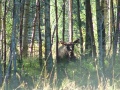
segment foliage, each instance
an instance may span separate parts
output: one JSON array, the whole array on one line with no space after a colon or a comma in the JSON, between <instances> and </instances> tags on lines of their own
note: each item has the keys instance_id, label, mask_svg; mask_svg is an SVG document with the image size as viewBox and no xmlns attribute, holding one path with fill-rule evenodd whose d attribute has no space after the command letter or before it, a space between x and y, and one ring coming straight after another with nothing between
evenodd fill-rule
<instances>
[{"instance_id":1,"label":"foliage","mask_svg":"<svg viewBox=\"0 0 120 90\"><path fill-rule=\"evenodd\" d=\"M53 87L54 90L58 89L63 90L68 89L78 89L80 90L84 88L84 89L88 89L92 88L97 89L97 76L95 67L93 65L91 60L82 60L81 63L78 59L76 62L62 63L58 64L57 69L58 69L57 73L58 73L57 85L55 84ZM10 87L9 88L10 90L13 89L29 90L34 89L40 89L45 90L52 89L49 84L50 83L45 84L45 80L42 78L41 73L43 73L42 68L43 67L40 67L38 63L38 59L34 58L23 59L24 63L24 66L21 72L21 69L18 69L17 74L17 79L18 81L17 86L19 86L14 88L11 86L14 86L13 83L11 83L13 79L10 79L9 84ZM120 68L118 62L119 64L119 59L117 59L117 62L114 69L115 73L115 85L116 89L120 87L119 84L120 81L119 80L120 76L119 69ZM107 78L106 83L106 89L109 90L113 88L109 85L109 78ZM118 55L116 58L119 57ZM56 77L55 75L54 78ZM50 82L53 83L55 82Z\"/></svg>"},{"instance_id":2,"label":"foliage","mask_svg":"<svg viewBox=\"0 0 120 90\"><path fill-rule=\"evenodd\" d=\"M34 55L29 55L25 59L23 56L21 62L19 62L20 58L19 39L20 28L19 23L16 27L16 35L15 39L17 39L17 44L16 48L18 49L15 53L18 57L16 62L17 66L16 77L14 77L15 72L13 68L11 68L11 75L9 79L7 84L8 84L7 88L10 90L18 90L16 89L25 90L57 90L89 90L91 89L94 90L102 88L103 87L99 85L98 77L99 73L98 70L100 70L99 63L98 54L99 52L98 47L96 51L98 56L94 58L90 56L91 57L86 57L86 53L93 48L92 47L85 51L85 45L86 41L85 40L87 36L86 35L86 27L85 0L80 0L80 12L81 26L83 38L83 53L80 53L80 48L81 48L79 44L75 45L74 53L76 57L74 61L67 62L66 58L62 59L60 63L56 63L56 58L55 60L56 52L56 48L55 44L56 39L55 34L53 35L55 28L56 25L55 20L55 4L54 0L50 0L50 23L51 35L53 38L52 53L54 61L52 74L45 75L46 62L44 58L45 58L45 50L46 52L45 42L45 0L40 0L40 17L38 21L40 20L40 27L38 27L38 23L35 24L36 28L36 31L41 30L42 46L42 65L38 64L40 63L39 55L38 57L39 51L39 34L37 31L35 35L34 49L33 51ZM108 27L110 23L111 22L108 22L106 32L105 31L106 37L105 36L106 46L106 57L104 58L105 70L105 78L106 90L119 89L120 87L119 82L120 84L120 74L119 70L120 66L119 67L120 59L119 61L120 55L119 57L120 49L119 51L120 46L117 50L116 49L117 53L115 58L116 60L115 64L112 68L113 62L111 65L111 63L114 53L112 53L114 49L114 39L113 35L117 29L113 31L111 31L111 43L109 42ZM6 54L7 52L6 62L2 61L3 59L4 52L4 47L2 47L2 44L4 40L0 40L0 60L2 68L2 72L4 71L3 68L5 62L8 68L10 61L9 60L11 45L10 45L12 40L11 39L13 23L13 1L8 0L7 2L6 27L6 33L7 47ZM80 37L78 22L77 9L77 0L73 0L73 9L72 11L73 15L72 20L73 18L73 40ZM58 32L59 42L62 38L63 22L63 0L57 0L58 16ZM90 0L91 8L94 33L95 40L95 44L97 48L98 46L98 39L96 11L96 5L95 7L96 1L94 0ZM30 0L30 7L29 16L30 16L28 24L28 33L32 35L33 26L35 14L36 12L36 1L38 0ZM68 36L69 22L68 13L69 13L68 9L69 9L67 0L65 0L65 5L66 3L65 10L65 41L68 41L69 35ZM117 28L116 22L117 20L117 8L116 8L112 7L113 11L115 15L114 17L115 21L111 21L115 24L115 28ZM113 5L116 7L118 2L113 0ZM3 84L0 88L1 90L6 85L4 82ZM30 51L31 47L29 47L28 50L28 54L30 54ZM110 79L114 81L112 85L110 85L111 81ZM53 81L49 82L51 79L52 76ZM4 0L3 1L2 3L4 7ZM20 17L17 18L19 18L17 22L19 22ZM32 44L30 43L27 45L29 46ZM22 1L23 0L18 0L18 2ZM112 77L111 79L112 74L115 77ZM110 44L110 47L107 45L108 44ZM23 21L24 19L26 17L23 17ZM11 67L12 67L14 66L12 64ZM5 78L4 75L3 78ZM1 71L0 74L1 76Z\"/></svg>"}]
</instances>

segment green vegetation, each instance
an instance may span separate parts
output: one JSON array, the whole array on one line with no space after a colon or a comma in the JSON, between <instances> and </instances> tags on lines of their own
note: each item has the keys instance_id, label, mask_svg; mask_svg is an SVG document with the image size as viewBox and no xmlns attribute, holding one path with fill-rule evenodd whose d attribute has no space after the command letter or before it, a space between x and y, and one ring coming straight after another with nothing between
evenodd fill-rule
<instances>
[{"instance_id":1,"label":"green vegetation","mask_svg":"<svg viewBox=\"0 0 120 90\"><path fill-rule=\"evenodd\" d=\"M49 78L46 82L42 75L43 73L42 68L39 67L38 59L34 58L23 59L24 62L22 63L24 63L22 68L18 68L17 75L17 82L19 83L14 83L13 84L14 80L13 78L10 79L8 84L9 90L14 90L12 89L19 90L51 90L55 89L55 90L59 88L59 90L92 90L90 89L95 90L97 89L98 80L97 82L97 73L96 68L95 68L91 59L79 61L78 59L76 62L62 63L60 63L57 65L58 75L53 77L55 80L57 76L58 79L54 81L56 82L50 82L50 85L49 82ZM118 58L116 62L114 70L114 83L111 87L109 84L110 81L107 77L106 82L106 89L108 90L112 90L112 89L114 85L115 89L116 90L120 88L119 82L120 84L119 75L120 75L119 68L120 68L119 63L120 63ZM50 87L51 84L53 84L53 88ZM110 73L106 73L106 75L110 75ZM115 57L117 58L120 56ZM107 66L106 69L107 71ZM16 84L18 85L13 85ZM16 86L18 87L13 87Z\"/></svg>"},{"instance_id":2,"label":"green vegetation","mask_svg":"<svg viewBox=\"0 0 120 90\"><path fill-rule=\"evenodd\" d=\"M119 90L120 88L120 41L120 25L120 0L58 0L0 0L0 89L3 90Z\"/></svg>"}]
</instances>

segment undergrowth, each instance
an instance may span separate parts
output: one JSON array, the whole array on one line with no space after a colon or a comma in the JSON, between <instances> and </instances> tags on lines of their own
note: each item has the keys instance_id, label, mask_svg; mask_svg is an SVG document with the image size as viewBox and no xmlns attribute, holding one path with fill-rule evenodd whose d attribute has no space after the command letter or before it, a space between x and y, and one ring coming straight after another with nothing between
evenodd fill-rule
<instances>
[{"instance_id":1,"label":"undergrowth","mask_svg":"<svg viewBox=\"0 0 120 90\"><path fill-rule=\"evenodd\" d=\"M54 75L53 80L54 78L53 82L47 82L50 80L46 80L42 75L44 73L42 67L39 66L39 60L35 58L28 58L23 60L23 66L20 70L20 68L18 68L16 76L17 76L15 81L14 78L10 78L8 85L8 90L43 90L96 90L98 89L98 85L97 74L95 67L94 67L92 59L85 60L81 60L80 62L79 58L76 62L62 63L57 64L57 69ZM114 81L113 85L111 85L109 84L110 82L109 78L106 78L106 90L113 90L113 86L115 90L120 89L120 84L119 86L120 80L120 74L119 69L120 67L118 63L120 63L119 58L116 62L114 69Z\"/></svg>"}]
</instances>

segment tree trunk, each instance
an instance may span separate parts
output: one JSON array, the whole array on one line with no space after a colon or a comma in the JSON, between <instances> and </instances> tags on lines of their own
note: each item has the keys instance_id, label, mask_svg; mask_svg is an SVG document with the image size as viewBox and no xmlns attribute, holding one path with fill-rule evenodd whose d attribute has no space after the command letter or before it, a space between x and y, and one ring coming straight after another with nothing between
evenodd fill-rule
<instances>
[{"instance_id":1,"label":"tree trunk","mask_svg":"<svg viewBox=\"0 0 120 90\"><path fill-rule=\"evenodd\" d=\"M3 29L3 44L4 42L3 46L3 51L4 49L3 53L3 57L4 67L4 76L6 72L6 8L7 0L5 0L4 3L4 11L3 20L3 24L2 22L3 26L2 25Z\"/></svg>"},{"instance_id":2,"label":"tree trunk","mask_svg":"<svg viewBox=\"0 0 120 90\"><path fill-rule=\"evenodd\" d=\"M117 23L116 30L114 34L113 41L113 47L112 58L110 62L109 71L110 69L110 74L111 86L114 82L114 72L115 58L116 60L115 56L116 58L117 48L118 39L120 32L120 7L119 9L120 4L120 0L118 0L117 4L118 2L117 9Z\"/></svg>"},{"instance_id":3,"label":"tree trunk","mask_svg":"<svg viewBox=\"0 0 120 90\"><path fill-rule=\"evenodd\" d=\"M47 73L50 74L52 70L53 64L52 56L51 47L51 34L50 21L50 0L45 0L45 55L46 65Z\"/></svg>"},{"instance_id":4,"label":"tree trunk","mask_svg":"<svg viewBox=\"0 0 120 90\"><path fill-rule=\"evenodd\" d=\"M10 78L11 74L12 63L13 61L13 74L14 82L13 80L14 86L14 88L17 87L16 84L17 86L16 81L16 73L17 69L16 60L17 60L16 55L16 30L19 18L18 20L19 11L18 13L19 9L19 7L17 5L18 2L15 2L15 0L13 2L13 20L12 31L11 40L10 51L10 55L9 59L8 68L6 72L5 79L4 78L5 84L6 86L4 87L7 87L9 76Z\"/></svg>"},{"instance_id":5,"label":"tree trunk","mask_svg":"<svg viewBox=\"0 0 120 90\"><path fill-rule=\"evenodd\" d=\"M54 71L52 74L51 82L52 81L53 83L53 79L55 74L53 73L55 73L55 69L57 66L57 62L59 62L58 59L58 11L57 0L55 0L55 11L56 23L56 61L54 65L55 65L55 68L53 69ZM55 80L54 83L55 85L56 80L54 79ZM64 35L63 36L63 41L64 39ZM64 34L64 30L63 33ZM63 11L63 13L64 13L64 12ZM64 29L64 28L63 27L63 29ZM57 77L57 76L56 75L56 77Z\"/></svg>"},{"instance_id":6,"label":"tree trunk","mask_svg":"<svg viewBox=\"0 0 120 90\"><path fill-rule=\"evenodd\" d=\"M103 33L104 29L104 19L103 15L104 15L102 11L103 10L100 5L100 0L96 0L96 11L97 25L98 39L98 45L99 49L98 47L99 51L99 82L98 83L103 86L103 90L106 88L104 86L105 84L104 69L105 71L104 63L104 52L103 54L104 50L104 45L103 47L104 38L102 37L104 37Z\"/></svg>"},{"instance_id":7,"label":"tree trunk","mask_svg":"<svg viewBox=\"0 0 120 90\"><path fill-rule=\"evenodd\" d=\"M35 35L36 27L38 15L37 17L37 11L38 13L37 8L38 7L37 4L38 2L36 0L36 9L35 16L33 20L33 25L32 34L32 38L30 47L31 51L30 52L30 56L34 55L33 54L33 48Z\"/></svg>"},{"instance_id":8,"label":"tree trunk","mask_svg":"<svg viewBox=\"0 0 120 90\"><path fill-rule=\"evenodd\" d=\"M23 27L24 31L24 35L23 33L24 38L23 41L23 56L26 57L28 56L28 24L29 20L28 22L29 16L29 12L30 0L26 0L25 3L24 16L25 16L24 23L24 27L23 25L24 29Z\"/></svg>"},{"instance_id":9,"label":"tree trunk","mask_svg":"<svg viewBox=\"0 0 120 90\"><path fill-rule=\"evenodd\" d=\"M91 9L90 0L86 0L86 50L88 54L87 53L88 57L91 56L95 58L96 56L96 49L94 37L93 26L92 20L92 16Z\"/></svg>"},{"instance_id":10,"label":"tree trunk","mask_svg":"<svg viewBox=\"0 0 120 90\"><path fill-rule=\"evenodd\" d=\"M73 40L73 21L72 12L72 8L73 0L68 0L69 2L69 13L68 11L69 17L69 42L72 42Z\"/></svg>"},{"instance_id":11,"label":"tree trunk","mask_svg":"<svg viewBox=\"0 0 120 90\"><path fill-rule=\"evenodd\" d=\"M86 57L88 57L92 56L92 51L91 46L92 48L91 43L91 30L92 28L90 26L90 22L91 24L90 19L91 18L90 15L89 11L90 13L90 8L89 3L90 5L90 0L86 0L86 36L85 40L86 38L85 45L85 50L87 54L86 53ZM88 3L88 1L89 1L89 2Z\"/></svg>"},{"instance_id":12,"label":"tree trunk","mask_svg":"<svg viewBox=\"0 0 120 90\"><path fill-rule=\"evenodd\" d=\"M106 46L105 33L105 13L106 15L105 10L104 8L106 7L104 7L106 2L107 1L103 0L101 2L101 12L103 20L102 26L101 30L102 28L102 42L103 54L103 59L106 55Z\"/></svg>"},{"instance_id":13,"label":"tree trunk","mask_svg":"<svg viewBox=\"0 0 120 90\"><path fill-rule=\"evenodd\" d=\"M10 56L11 54L9 62L10 61L14 60L13 61L13 74L14 82L13 80L14 86L14 88L18 86L15 85L17 85L16 82L16 74L17 68L16 59L17 61L16 54L16 31L19 18L18 20L19 15L18 17L19 13L19 11L18 13L19 9L17 2L18 4L19 2L15 0L13 2L13 23L12 30L11 43L11 48L10 46L11 50L10 48L11 52Z\"/></svg>"},{"instance_id":14,"label":"tree trunk","mask_svg":"<svg viewBox=\"0 0 120 90\"><path fill-rule=\"evenodd\" d=\"M63 24L62 37L62 38L63 43L65 39L64 35L65 37L65 1L67 0L63 0L63 8L62 6L63 12Z\"/></svg>"},{"instance_id":15,"label":"tree trunk","mask_svg":"<svg viewBox=\"0 0 120 90\"><path fill-rule=\"evenodd\" d=\"M1 47L1 52L0 50L1 54L1 60L3 60L3 28L2 30L3 26L3 22L2 17L3 19L2 7L3 7L2 4L2 0L0 2L1 5L0 8L1 11L0 12L1 19L0 22L1 22L0 35L1 41L0 39Z\"/></svg>"},{"instance_id":16,"label":"tree trunk","mask_svg":"<svg viewBox=\"0 0 120 90\"><path fill-rule=\"evenodd\" d=\"M84 53L83 52L83 38L81 26L81 21L80 16L81 18L80 13L80 4L79 0L77 0L77 13L78 17L77 15L78 19L78 24L80 35L80 54Z\"/></svg>"},{"instance_id":17,"label":"tree trunk","mask_svg":"<svg viewBox=\"0 0 120 90\"><path fill-rule=\"evenodd\" d=\"M23 63L22 62L22 41L23 29L23 21L24 9L25 0L21 0L20 4L21 2L20 9L20 28L19 26L20 30L20 57L19 64ZM21 65L20 66L21 68Z\"/></svg>"},{"instance_id":18,"label":"tree trunk","mask_svg":"<svg viewBox=\"0 0 120 90\"><path fill-rule=\"evenodd\" d=\"M2 84L2 67L1 63L2 57L2 48L0 46L0 87ZM2 37L2 20L0 19L0 43L2 46L2 39L1 41ZM0 2L0 18L3 18L2 17L2 0Z\"/></svg>"},{"instance_id":19,"label":"tree trunk","mask_svg":"<svg viewBox=\"0 0 120 90\"><path fill-rule=\"evenodd\" d=\"M57 0L55 0L55 9L56 21L56 59L58 62L58 15L57 4Z\"/></svg>"},{"instance_id":20,"label":"tree trunk","mask_svg":"<svg viewBox=\"0 0 120 90\"><path fill-rule=\"evenodd\" d=\"M2 20L0 19L0 44L1 44L1 35L2 35ZM2 18L2 0L0 1L0 18ZM0 48L0 49L2 49ZM1 50L0 51L1 51Z\"/></svg>"},{"instance_id":21,"label":"tree trunk","mask_svg":"<svg viewBox=\"0 0 120 90\"><path fill-rule=\"evenodd\" d=\"M108 18L110 23L109 24L108 32L109 38L109 42L108 40L109 44L109 48L111 48L112 42L112 31L114 30L111 30L115 28L113 28L113 24L112 21L113 23L113 19L112 16L113 18L112 14L113 16L112 12L113 14L112 10L113 6L112 8L112 0L109 0L109 18ZM108 51L108 53L109 53L109 52Z\"/></svg>"},{"instance_id":22,"label":"tree trunk","mask_svg":"<svg viewBox=\"0 0 120 90\"><path fill-rule=\"evenodd\" d=\"M39 63L41 67L42 65L42 44L41 31L40 26L41 22L40 24L41 20L40 17L41 19L40 14L41 11L40 6L40 0L37 0L37 7L38 5L37 10L38 22L38 27L39 39Z\"/></svg>"},{"instance_id":23,"label":"tree trunk","mask_svg":"<svg viewBox=\"0 0 120 90\"><path fill-rule=\"evenodd\" d=\"M108 56L111 52L112 53L113 37L115 37L111 34L114 34L116 30L115 29L115 21L114 16L115 18L114 13L113 4L113 0L109 0L109 9L110 7L109 14L109 23L110 21L109 25L109 29L108 33L109 37L109 47Z\"/></svg>"},{"instance_id":24,"label":"tree trunk","mask_svg":"<svg viewBox=\"0 0 120 90\"><path fill-rule=\"evenodd\" d=\"M92 57L95 58L96 56L96 48L94 35L93 24L92 19L91 6L91 5L90 2L88 6L90 7L90 12L89 10L90 19L89 17L90 21L90 26L91 30L90 28L91 36L91 44L92 48L91 46L92 50Z\"/></svg>"}]
</instances>

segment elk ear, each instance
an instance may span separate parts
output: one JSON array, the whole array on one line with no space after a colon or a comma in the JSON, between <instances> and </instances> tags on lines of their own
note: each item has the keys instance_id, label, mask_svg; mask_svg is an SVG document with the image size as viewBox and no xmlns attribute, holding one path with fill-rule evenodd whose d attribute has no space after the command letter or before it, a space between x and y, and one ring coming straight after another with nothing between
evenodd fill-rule
<instances>
[{"instance_id":1,"label":"elk ear","mask_svg":"<svg viewBox=\"0 0 120 90\"><path fill-rule=\"evenodd\" d=\"M62 41L59 41L60 44L65 45L66 43Z\"/></svg>"},{"instance_id":2,"label":"elk ear","mask_svg":"<svg viewBox=\"0 0 120 90\"><path fill-rule=\"evenodd\" d=\"M63 44L63 41L59 41L59 44Z\"/></svg>"},{"instance_id":3,"label":"elk ear","mask_svg":"<svg viewBox=\"0 0 120 90\"><path fill-rule=\"evenodd\" d=\"M72 43L76 44L74 43L79 43L80 39L79 38Z\"/></svg>"}]
</instances>

